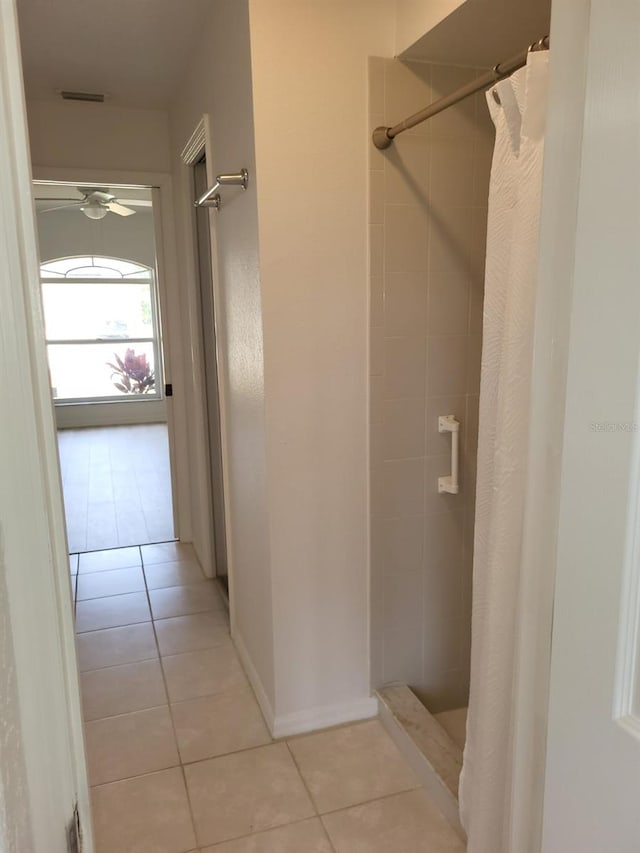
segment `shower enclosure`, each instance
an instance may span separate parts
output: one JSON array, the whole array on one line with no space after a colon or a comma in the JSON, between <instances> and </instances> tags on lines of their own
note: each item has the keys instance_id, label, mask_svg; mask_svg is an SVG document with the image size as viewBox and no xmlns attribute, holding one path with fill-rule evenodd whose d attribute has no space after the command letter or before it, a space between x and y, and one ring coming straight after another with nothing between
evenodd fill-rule
<instances>
[{"instance_id":1,"label":"shower enclosure","mask_svg":"<svg viewBox=\"0 0 640 853\"><path fill-rule=\"evenodd\" d=\"M434 715L467 706L469 686L473 538L485 246L489 174L495 134L483 93L465 100L400 136L383 152L370 145L370 176L371 518L372 674L374 688L396 682L405 683ZM375 58L370 60L370 126L391 125L485 73L486 69ZM439 479L451 474L451 432L438 430L441 416L453 416L459 423L459 493L439 492ZM464 735L464 714L440 717L455 739Z\"/></svg>"}]
</instances>

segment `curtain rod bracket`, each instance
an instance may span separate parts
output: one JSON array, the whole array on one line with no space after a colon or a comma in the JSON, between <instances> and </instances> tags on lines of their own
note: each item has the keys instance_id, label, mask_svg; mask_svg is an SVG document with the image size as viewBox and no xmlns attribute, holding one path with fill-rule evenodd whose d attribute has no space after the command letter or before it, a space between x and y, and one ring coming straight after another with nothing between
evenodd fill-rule
<instances>
[{"instance_id":1,"label":"curtain rod bracket","mask_svg":"<svg viewBox=\"0 0 640 853\"><path fill-rule=\"evenodd\" d=\"M393 141L393 137L389 136L389 132L390 128L383 126L378 126L373 132L373 141L375 145L379 150L383 150L389 148Z\"/></svg>"}]
</instances>

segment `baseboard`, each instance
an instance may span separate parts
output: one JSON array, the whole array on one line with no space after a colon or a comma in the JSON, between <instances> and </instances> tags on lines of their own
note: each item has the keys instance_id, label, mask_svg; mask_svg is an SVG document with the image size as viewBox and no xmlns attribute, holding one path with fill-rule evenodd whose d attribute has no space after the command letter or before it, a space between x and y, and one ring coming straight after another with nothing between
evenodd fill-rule
<instances>
[{"instance_id":1,"label":"baseboard","mask_svg":"<svg viewBox=\"0 0 640 853\"><path fill-rule=\"evenodd\" d=\"M165 400L135 400L137 401L102 403L55 405L56 425L58 429L68 429L94 427L145 424L156 423L166 423L167 418Z\"/></svg>"},{"instance_id":2,"label":"baseboard","mask_svg":"<svg viewBox=\"0 0 640 853\"><path fill-rule=\"evenodd\" d=\"M272 707L257 671L255 668L241 636L237 631L232 629L232 639L261 710L267 726L270 732L273 733L274 727L274 712Z\"/></svg>"},{"instance_id":3,"label":"baseboard","mask_svg":"<svg viewBox=\"0 0 640 853\"><path fill-rule=\"evenodd\" d=\"M363 697L350 702L318 707L285 715L277 715L274 720L272 732L274 738L296 735L350 722L366 719L377 716L378 712L378 700L373 697Z\"/></svg>"}]
</instances>

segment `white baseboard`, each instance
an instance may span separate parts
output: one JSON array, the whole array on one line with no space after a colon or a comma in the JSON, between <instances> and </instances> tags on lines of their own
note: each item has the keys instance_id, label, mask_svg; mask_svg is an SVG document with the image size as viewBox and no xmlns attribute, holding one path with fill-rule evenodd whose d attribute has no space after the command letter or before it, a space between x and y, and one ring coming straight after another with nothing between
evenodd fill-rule
<instances>
[{"instance_id":1,"label":"white baseboard","mask_svg":"<svg viewBox=\"0 0 640 853\"><path fill-rule=\"evenodd\" d=\"M350 702L317 707L290 714L276 716L273 723L272 733L274 738L296 735L350 722L367 719L378 715L378 703L376 698L370 697L363 697Z\"/></svg>"},{"instance_id":2,"label":"white baseboard","mask_svg":"<svg viewBox=\"0 0 640 853\"><path fill-rule=\"evenodd\" d=\"M120 402L59 405L55 406L56 425L58 429L67 429L91 427L160 423L167 422L166 400L144 400L138 401Z\"/></svg>"},{"instance_id":3,"label":"white baseboard","mask_svg":"<svg viewBox=\"0 0 640 853\"><path fill-rule=\"evenodd\" d=\"M232 639L253 690L269 731L273 734L274 726L274 712L260 678L255 668L240 634L232 628Z\"/></svg>"}]
</instances>

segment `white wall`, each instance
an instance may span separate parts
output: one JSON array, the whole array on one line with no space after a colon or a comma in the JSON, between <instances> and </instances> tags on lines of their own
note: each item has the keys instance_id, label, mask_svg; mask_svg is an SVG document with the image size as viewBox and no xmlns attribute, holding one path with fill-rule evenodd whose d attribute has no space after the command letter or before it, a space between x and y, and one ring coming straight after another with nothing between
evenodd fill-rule
<instances>
[{"instance_id":1,"label":"white wall","mask_svg":"<svg viewBox=\"0 0 640 853\"><path fill-rule=\"evenodd\" d=\"M367 56L393 54L395 3L382 0L357 0L302 4L293 0L250 0L262 302L264 326L267 452L275 642L277 729L286 730L367 714L369 690L368 604L367 315Z\"/></svg>"},{"instance_id":2,"label":"white wall","mask_svg":"<svg viewBox=\"0 0 640 853\"><path fill-rule=\"evenodd\" d=\"M262 321L256 207L256 187L248 10L246 0L212 0L210 18L203 28L171 113L171 152L177 203L176 216L181 267L191 278L191 300L185 291L185 333L198 353L200 339L194 295L193 192L189 167L182 165L179 154L205 112L211 116L213 159L208 165L212 174L247 168L251 177L247 191L226 190L223 211L211 214L212 240L218 247L216 303L221 388L223 445L226 451L227 529L232 597L232 630L250 671L266 717L273 717L274 692L273 632L266 477ZM202 438L202 377L196 373L188 407L195 413L190 424L194 441ZM192 485L204 498L202 470L192 470Z\"/></svg>"},{"instance_id":3,"label":"white wall","mask_svg":"<svg viewBox=\"0 0 640 853\"><path fill-rule=\"evenodd\" d=\"M395 53L399 55L405 51L465 2L465 0L397 0L397 8Z\"/></svg>"},{"instance_id":4,"label":"white wall","mask_svg":"<svg viewBox=\"0 0 640 853\"><path fill-rule=\"evenodd\" d=\"M76 207L37 213L37 226L41 262L58 258L79 255L94 255L131 260L155 269L155 242L152 208L137 208L134 215L126 217L109 214L101 220L92 220L83 215ZM33 190L38 195L37 185ZM56 201L52 201L51 206L55 206Z\"/></svg>"},{"instance_id":5,"label":"white wall","mask_svg":"<svg viewBox=\"0 0 640 853\"><path fill-rule=\"evenodd\" d=\"M366 72L368 54L393 54L396 6L392 1L302 4L288 0L262 0L252 3L217 0L171 113L173 172L184 228L179 238L183 267L193 249L188 220L188 170L179 165L179 154L204 112L210 115L213 153L212 173L248 167L251 181L247 192L225 191L222 211L210 215L218 254L218 318L223 387L234 634L277 733L370 714L368 627L367 294Z\"/></svg>"},{"instance_id":6,"label":"white wall","mask_svg":"<svg viewBox=\"0 0 640 853\"><path fill-rule=\"evenodd\" d=\"M167 112L118 107L102 104L56 100L31 100L27 103L32 163L42 167L72 167L76 169L93 169L162 172L169 172L168 121Z\"/></svg>"}]
</instances>

